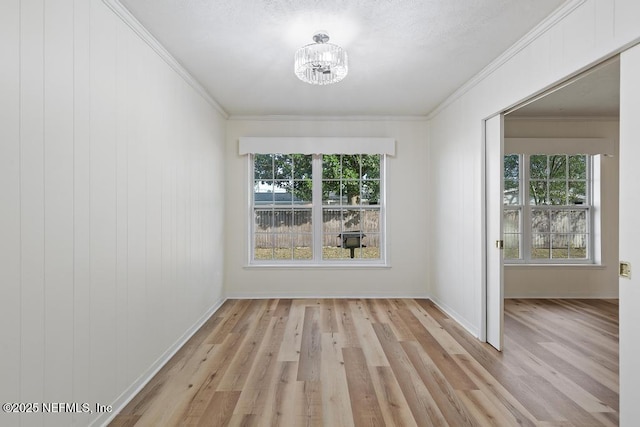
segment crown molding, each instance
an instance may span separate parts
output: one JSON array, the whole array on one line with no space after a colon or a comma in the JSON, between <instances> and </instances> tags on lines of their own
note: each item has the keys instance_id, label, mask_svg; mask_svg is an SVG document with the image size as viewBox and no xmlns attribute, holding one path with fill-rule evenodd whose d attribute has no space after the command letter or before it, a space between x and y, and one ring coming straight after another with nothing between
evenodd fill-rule
<instances>
[{"instance_id":1,"label":"crown molding","mask_svg":"<svg viewBox=\"0 0 640 427\"><path fill-rule=\"evenodd\" d=\"M312 115L230 115L227 120L236 121L420 121L427 122L427 116L423 115L402 115L396 116L390 115L380 116L372 115L334 116Z\"/></svg>"},{"instance_id":2,"label":"crown molding","mask_svg":"<svg viewBox=\"0 0 640 427\"><path fill-rule=\"evenodd\" d=\"M585 0L568 0L564 4L536 26L523 37L494 60L488 65L449 96L431 112L427 116L427 120L431 120L446 108L472 89L536 40L543 35L550 29L587 1Z\"/></svg>"},{"instance_id":3,"label":"crown molding","mask_svg":"<svg viewBox=\"0 0 640 427\"><path fill-rule=\"evenodd\" d=\"M180 64L148 30L132 15L130 11L121 4L119 0L102 0L105 5L111 10L163 59L169 66L197 92L217 111L227 120L230 116L224 109L192 75Z\"/></svg>"}]
</instances>

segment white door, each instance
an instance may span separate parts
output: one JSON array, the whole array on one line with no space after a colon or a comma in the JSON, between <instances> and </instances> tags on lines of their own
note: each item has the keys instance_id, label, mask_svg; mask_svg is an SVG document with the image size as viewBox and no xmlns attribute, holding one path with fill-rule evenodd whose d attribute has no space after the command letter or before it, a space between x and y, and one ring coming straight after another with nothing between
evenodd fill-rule
<instances>
[{"instance_id":1,"label":"white door","mask_svg":"<svg viewBox=\"0 0 640 427\"><path fill-rule=\"evenodd\" d=\"M503 277L502 230L503 208L503 147L504 143L503 132L504 115L497 115L485 121L485 196L486 210L485 214L486 226L485 235L486 269L486 341L498 350L502 350L503 342L503 300L504 290Z\"/></svg>"},{"instance_id":2,"label":"white door","mask_svg":"<svg viewBox=\"0 0 640 427\"><path fill-rule=\"evenodd\" d=\"M620 365L619 369L620 383L620 426L637 426L640 419L640 408L637 391L640 384L640 366L637 361L640 350L640 224L638 217L640 206L640 192L637 187L640 180L640 107L640 45L621 53L620 110L620 165L619 178L620 182L619 223L619 256L621 261L629 262L631 266L630 278L619 278L620 324L619 337Z\"/></svg>"}]
</instances>

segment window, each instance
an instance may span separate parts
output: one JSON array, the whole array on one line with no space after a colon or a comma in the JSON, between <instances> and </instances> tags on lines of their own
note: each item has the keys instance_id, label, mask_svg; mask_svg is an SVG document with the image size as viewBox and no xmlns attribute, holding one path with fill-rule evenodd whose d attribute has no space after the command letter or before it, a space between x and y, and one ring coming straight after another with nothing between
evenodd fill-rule
<instances>
[{"instance_id":1,"label":"window","mask_svg":"<svg viewBox=\"0 0 640 427\"><path fill-rule=\"evenodd\" d=\"M592 262L592 235L591 156L583 154L570 155L564 154L509 154L504 156L504 195L503 232L505 244L504 257L506 262L545 263L581 263Z\"/></svg>"},{"instance_id":2,"label":"window","mask_svg":"<svg viewBox=\"0 0 640 427\"><path fill-rule=\"evenodd\" d=\"M250 156L252 175L252 206L253 220L251 226L252 245L251 252L251 264L293 263L297 264L358 263L384 263L383 191L385 154L267 154L255 153Z\"/></svg>"},{"instance_id":3,"label":"window","mask_svg":"<svg viewBox=\"0 0 640 427\"><path fill-rule=\"evenodd\" d=\"M268 154L256 154L253 158L254 181L253 185L254 239L254 260L297 260L312 259L313 238L312 217L312 156L297 154L290 155Z\"/></svg>"}]
</instances>

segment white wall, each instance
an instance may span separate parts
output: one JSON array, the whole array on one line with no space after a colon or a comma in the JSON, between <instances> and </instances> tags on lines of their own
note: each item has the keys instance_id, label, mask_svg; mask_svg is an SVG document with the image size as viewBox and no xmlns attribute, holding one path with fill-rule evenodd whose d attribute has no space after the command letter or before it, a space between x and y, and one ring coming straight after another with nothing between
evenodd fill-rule
<instances>
[{"instance_id":1,"label":"white wall","mask_svg":"<svg viewBox=\"0 0 640 427\"><path fill-rule=\"evenodd\" d=\"M229 120L227 130L226 179L229 185L226 197L226 232L225 275L226 292L229 297L312 296L427 296L426 276L428 269L427 245L428 223L427 211L429 187L426 169L426 122L422 121L286 120ZM294 268L246 267L248 260L247 240L249 211L247 202L249 189L247 156L238 156L238 139L244 136L354 136L391 137L396 139L396 156L387 158L387 235L388 251L391 268Z\"/></svg>"},{"instance_id":2,"label":"white wall","mask_svg":"<svg viewBox=\"0 0 640 427\"><path fill-rule=\"evenodd\" d=\"M480 78L463 87L432 115L429 124L429 161L430 181L436 183L451 179L452 185L448 188L436 188L431 197L431 227L430 290L432 298L474 333L479 333L483 282L482 201L482 120L511 106L618 51L640 38L640 3L635 0L588 0L568 3L567 7L579 5L568 14L554 15L555 24L543 31L537 31L537 37L524 43L501 58Z\"/></svg>"},{"instance_id":3,"label":"white wall","mask_svg":"<svg viewBox=\"0 0 640 427\"><path fill-rule=\"evenodd\" d=\"M637 425L640 418L640 406L637 399L638 387L640 383L640 366L637 361L640 350L640 340L637 327L640 322L640 272L640 249L637 244L640 239L640 228L638 224L637 211L640 206L640 194L637 189L640 178L640 169L637 162L640 157L640 91L640 46L637 46L621 55L621 100L620 123L620 229L620 259L632 264L631 278L619 278L620 290L620 425L624 427Z\"/></svg>"},{"instance_id":4,"label":"white wall","mask_svg":"<svg viewBox=\"0 0 640 427\"><path fill-rule=\"evenodd\" d=\"M0 402L79 402L119 405L161 361L222 298L224 121L207 102L99 0L61 1L5 0L0 7L0 217ZM0 425L85 425L92 421L104 422L108 415L44 414L17 415L0 412Z\"/></svg>"},{"instance_id":5,"label":"white wall","mask_svg":"<svg viewBox=\"0 0 640 427\"><path fill-rule=\"evenodd\" d=\"M558 266L504 265L505 298L567 298L618 298L618 168L619 156L608 157L601 156L600 164L601 168L600 184L601 188L601 266ZM611 119L598 118L552 119L530 118L532 119L512 118L505 118L505 138L606 138L614 141L616 154L619 140L619 122L617 118ZM505 151L509 150L508 141L505 141Z\"/></svg>"}]
</instances>

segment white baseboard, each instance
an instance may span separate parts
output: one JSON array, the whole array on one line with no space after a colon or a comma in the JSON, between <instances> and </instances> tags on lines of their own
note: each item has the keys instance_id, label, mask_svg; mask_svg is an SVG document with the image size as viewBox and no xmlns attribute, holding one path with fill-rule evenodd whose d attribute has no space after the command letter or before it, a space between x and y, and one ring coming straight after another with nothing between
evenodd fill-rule
<instances>
[{"instance_id":1,"label":"white baseboard","mask_svg":"<svg viewBox=\"0 0 640 427\"><path fill-rule=\"evenodd\" d=\"M143 388L158 372L186 343L223 304L228 299L224 297L219 300L204 314L170 347L135 381L111 404L113 411L109 413L104 414L93 421L89 426L96 426L98 425L106 427L118 414Z\"/></svg>"},{"instance_id":2,"label":"white baseboard","mask_svg":"<svg viewBox=\"0 0 640 427\"><path fill-rule=\"evenodd\" d=\"M412 293L404 293L400 294L392 292L386 293L368 293L356 294L352 293L338 294L299 293L283 292L249 292L245 293L241 292L231 292L227 294L227 299L269 299L273 298L288 299L327 299L352 298L375 299L398 298L406 298L429 299L429 296L425 293L420 292Z\"/></svg>"},{"instance_id":3,"label":"white baseboard","mask_svg":"<svg viewBox=\"0 0 640 427\"><path fill-rule=\"evenodd\" d=\"M583 294L579 293L571 294L564 293L562 294L554 295L547 293L540 294L511 294L505 297L505 299L618 299L618 293L613 293L599 294L589 293Z\"/></svg>"},{"instance_id":4,"label":"white baseboard","mask_svg":"<svg viewBox=\"0 0 640 427\"><path fill-rule=\"evenodd\" d=\"M448 316L454 320L459 324L472 335L477 338L479 337L479 331L477 327L468 322L465 318L460 315L454 310L445 304L433 297L428 298L442 311Z\"/></svg>"}]
</instances>

